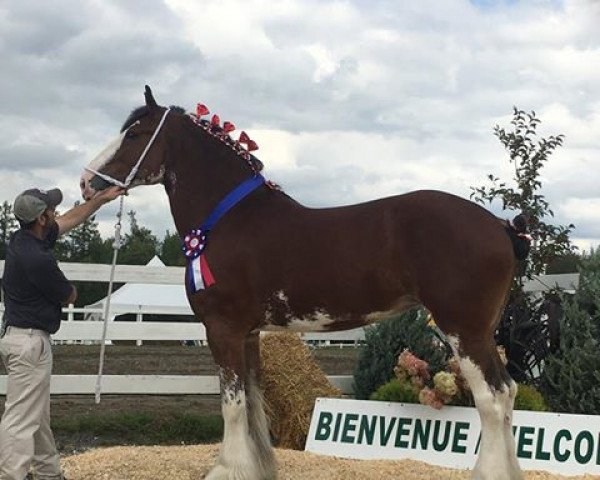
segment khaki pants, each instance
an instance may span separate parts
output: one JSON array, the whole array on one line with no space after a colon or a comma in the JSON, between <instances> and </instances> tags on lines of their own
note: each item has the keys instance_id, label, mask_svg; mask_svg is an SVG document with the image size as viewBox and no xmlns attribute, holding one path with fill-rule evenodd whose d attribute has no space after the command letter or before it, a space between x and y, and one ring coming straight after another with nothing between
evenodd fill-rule
<instances>
[{"instance_id":1,"label":"khaki pants","mask_svg":"<svg viewBox=\"0 0 600 480\"><path fill-rule=\"evenodd\" d=\"M52 356L49 335L41 330L8 327L6 334L0 341L0 352L8 374L5 408L0 425L0 480L23 480L32 466L35 471L37 479L61 479L59 459L50 425L50 382L52 366Z\"/></svg>"}]
</instances>

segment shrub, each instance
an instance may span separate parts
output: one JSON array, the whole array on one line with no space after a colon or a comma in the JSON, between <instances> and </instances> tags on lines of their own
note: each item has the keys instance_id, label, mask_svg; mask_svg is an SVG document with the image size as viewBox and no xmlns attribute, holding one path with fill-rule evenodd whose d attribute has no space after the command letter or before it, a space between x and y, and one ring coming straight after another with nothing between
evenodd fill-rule
<instances>
[{"instance_id":1,"label":"shrub","mask_svg":"<svg viewBox=\"0 0 600 480\"><path fill-rule=\"evenodd\" d=\"M565 298L563 303L564 315L560 323L559 349L547 358L540 380L540 387L553 411L594 415L600 414L600 350L598 344L598 329L596 325L600 322L600 314L598 310L592 315L580 305L576 294L573 298ZM600 303L597 299L596 304Z\"/></svg>"},{"instance_id":2,"label":"shrub","mask_svg":"<svg viewBox=\"0 0 600 480\"><path fill-rule=\"evenodd\" d=\"M535 387L529 385L521 384L518 387L518 392L516 397L514 406L515 410L542 411L548 411L548 406L543 396Z\"/></svg>"},{"instance_id":3,"label":"shrub","mask_svg":"<svg viewBox=\"0 0 600 480\"><path fill-rule=\"evenodd\" d=\"M427 359L431 368L435 371L439 370L445 361L446 353L437 343L432 329L427 326L427 316L423 309L414 309L403 313L394 318L371 326L366 329L365 345L360 354L354 376L354 383L355 395L357 399L367 399L380 386L386 383L393 377L398 355L407 348L420 358Z\"/></svg>"},{"instance_id":4,"label":"shrub","mask_svg":"<svg viewBox=\"0 0 600 480\"><path fill-rule=\"evenodd\" d=\"M408 379L401 380L395 378L381 386L370 396L370 400L403 403L423 403L420 399L420 388L416 386ZM520 384L514 406L515 410L539 411L542 412L549 410L547 403L543 396L535 387L523 384ZM472 399L462 391L456 390L455 394L451 396L448 405L457 406L473 406Z\"/></svg>"},{"instance_id":5,"label":"shrub","mask_svg":"<svg viewBox=\"0 0 600 480\"><path fill-rule=\"evenodd\" d=\"M405 403L419 403L419 389L408 380L401 381L396 378L381 386L371 394L370 399L372 400Z\"/></svg>"},{"instance_id":6,"label":"shrub","mask_svg":"<svg viewBox=\"0 0 600 480\"><path fill-rule=\"evenodd\" d=\"M581 258L579 285L574 295L562 295L563 316L560 321L560 332L557 349L546 360L540 379L540 388L553 411L594 415L600 414L600 350L598 343L600 332L600 250L596 249Z\"/></svg>"}]
</instances>

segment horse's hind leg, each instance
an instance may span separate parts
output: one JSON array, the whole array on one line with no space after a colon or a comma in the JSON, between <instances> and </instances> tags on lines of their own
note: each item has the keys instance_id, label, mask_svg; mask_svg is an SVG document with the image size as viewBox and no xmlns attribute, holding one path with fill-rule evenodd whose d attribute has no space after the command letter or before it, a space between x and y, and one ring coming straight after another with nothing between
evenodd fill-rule
<instances>
[{"instance_id":1,"label":"horse's hind leg","mask_svg":"<svg viewBox=\"0 0 600 480\"><path fill-rule=\"evenodd\" d=\"M248 378L246 368L246 335L226 327L227 323L223 319L219 319L214 322L206 322L209 344L215 361L220 368L221 399L224 424L224 435L220 454L216 465L206 476L206 480L269 480L273 478L272 471L264 471L267 466L261 457L264 445L256 441L260 433L249 431L255 425L250 419L248 404L256 401L253 393L248 400L247 391Z\"/></svg>"},{"instance_id":2,"label":"horse's hind leg","mask_svg":"<svg viewBox=\"0 0 600 480\"><path fill-rule=\"evenodd\" d=\"M458 359L461 371L471 390L481 421L481 436L480 451L473 472L473 480L521 480L523 476L516 457L514 437L512 431L512 414L517 388L516 384L508 375L502 363L492 338L484 339L464 336L458 339Z\"/></svg>"}]
</instances>

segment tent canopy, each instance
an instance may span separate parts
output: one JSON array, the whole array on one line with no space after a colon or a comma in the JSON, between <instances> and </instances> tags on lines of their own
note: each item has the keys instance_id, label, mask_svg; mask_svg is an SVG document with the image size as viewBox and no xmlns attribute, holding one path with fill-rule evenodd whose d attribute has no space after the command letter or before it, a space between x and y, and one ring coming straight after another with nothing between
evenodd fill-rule
<instances>
[{"instance_id":1,"label":"tent canopy","mask_svg":"<svg viewBox=\"0 0 600 480\"><path fill-rule=\"evenodd\" d=\"M130 313L136 313L142 306L150 308L156 307L161 308L187 309L190 315L193 314L187 299L184 285L167 285L157 284L127 283L112 293L111 298L111 308L118 310L119 314ZM147 265L155 267L166 267L158 256L154 256ZM86 307L91 308L104 308L106 297Z\"/></svg>"}]
</instances>

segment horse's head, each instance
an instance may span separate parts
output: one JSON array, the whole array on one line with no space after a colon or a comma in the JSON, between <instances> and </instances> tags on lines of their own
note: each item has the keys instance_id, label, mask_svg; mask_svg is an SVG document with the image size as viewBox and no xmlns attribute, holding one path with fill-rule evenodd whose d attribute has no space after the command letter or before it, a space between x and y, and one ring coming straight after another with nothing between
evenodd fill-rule
<instances>
[{"instance_id":1,"label":"horse's head","mask_svg":"<svg viewBox=\"0 0 600 480\"><path fill-rule=\"evenodd\" d=\"M127 188L139 185L147 185L159 183L162 179L164 172L165 148L165 136L159 134L168 118L169 110L164 107L158 106L154 99L150 88L145 86L145 105L134 110L123 125L120 135L110 142L95 159L91 161L81 178L80 184L82 195L85 199L91 198L97 191L102 190L112 185L117 185Z\"/></svg>"}]
</instances>

